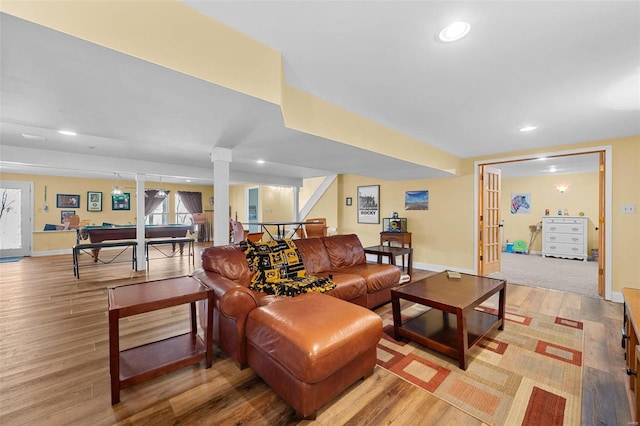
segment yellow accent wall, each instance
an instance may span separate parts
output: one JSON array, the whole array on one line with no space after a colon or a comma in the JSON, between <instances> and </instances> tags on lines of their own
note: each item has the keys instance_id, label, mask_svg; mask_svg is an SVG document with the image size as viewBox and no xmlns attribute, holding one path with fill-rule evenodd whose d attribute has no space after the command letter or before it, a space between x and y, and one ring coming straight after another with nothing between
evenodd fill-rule
<instances>
[{"instance_id":1,"label":"yellow accent wall","mask_svg":"<svg viewBox=\"0 0 640 426\"><path fill-rule=\"evenodd\" d=\"M500 207L501 218L504 222L504 244L507 241L522 240L526 242L527 248L533 252L540 252L542 237L541 232L537 235L532 248L528 248L532 235L528 227L541 222L546 209L550 210L550 215L557 216L558 209L564 213L565 208L571 216L578 216L581 211L588 219L588 236L587 253L591 255L591 249L598 248L598 236L595 230L598 216L598 172L590 173L566 174L551 176L543 176L520 178L502 179ZM510 210L511 206L511 194L530 193L531 214L512 214ZM569 187L564 193L560 193L556 188L560 183Z\"/></svg>"},{"instance_id":2,"label":"yellow accent wall","mask_svg":"<svg viewBox=\"0 0 640 426\"><path fill-rule=\"evenodd\" d=\"M353 206L341 205L340 223L339 227L340 233L357 233L365 246L379 244L383 224L361 224L357 222L357 187L364 185L380 185L380 218L389 217L394 210L402 217L407 218L408 231L412 233L412 239L414 251L414 261L425 264L448 266L454 268L473 269L473 211L472 207L473 193L473 176L467 176L437 179L428 179L396 182L380 180L351 175L343 175L339 177L342 191L340 198L353 197ZM429 190L429 210L404 210L405 191Z\"/></svg>"},{"instance_id":3,"label":"yellow accent wall","mask_svg":"<svg viewBox=\"0 0 640 426\"><path fill-rule=\"evenodd\" d=\"M386 155L392 157L457 174L460 165L460 159L444 151L393 130L297 89L287 86L283 88L282 108L284 120L287 127Z\"/></svg>"}]
</instances>

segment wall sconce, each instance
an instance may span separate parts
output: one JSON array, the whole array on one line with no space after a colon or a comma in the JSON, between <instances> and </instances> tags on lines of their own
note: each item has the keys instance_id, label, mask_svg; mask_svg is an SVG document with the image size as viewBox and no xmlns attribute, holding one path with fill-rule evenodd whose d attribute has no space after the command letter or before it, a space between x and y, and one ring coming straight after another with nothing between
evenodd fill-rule
<instances>
[{"instance_id":1,"label":"wall sconce","mask_svg":"<svg viewBox=\"0 0 640 426\"><path fill-rule=\"evenodd\" d=\"M560 193L564 193L568 188L568 186L566 185L557 185L556 188Z\"/></svg>"}]
</instances>

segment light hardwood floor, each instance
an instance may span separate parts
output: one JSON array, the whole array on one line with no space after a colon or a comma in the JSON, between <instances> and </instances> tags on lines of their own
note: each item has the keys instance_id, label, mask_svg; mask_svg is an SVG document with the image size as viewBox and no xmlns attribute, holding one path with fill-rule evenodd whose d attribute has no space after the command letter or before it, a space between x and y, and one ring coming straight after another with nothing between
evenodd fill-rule
<instances>
[{"instance_id":1,"label":"light hardwood floor","mask_svg":"<svg viewBox=\"0 0 640 426\"><path fill-rule=\"evenodd\" d=\"M150 271L131 271L129 263L89 266L87 255L82 258L81 280L73 277L71 255L23 258L18 263L0 263L0 425L209 424L313 424L324 425L347 424L481 424L477 420L425 392L378 368L371 378L356 383L341 395L321 409L315 422L297 421L292 411L251 369L239 370L222 351L214 348L214 365L210 370L196 365L121 391L121 403L111 407L108 350L107 287L189 274L194 270L186 258L152 259ZM583 321L585 335L582 425L625 425L632 421L625 385L626 379L620 336L622 321L622 305L574 294L529 287L508 285L507 305ZM121 348L129 347L189 330L188 311L186 305L121 320ZM414 271L414 279L429 275L429 271ZM378 308L377 313L388 312L388 304Z\"/></svg>"}]
</instances>

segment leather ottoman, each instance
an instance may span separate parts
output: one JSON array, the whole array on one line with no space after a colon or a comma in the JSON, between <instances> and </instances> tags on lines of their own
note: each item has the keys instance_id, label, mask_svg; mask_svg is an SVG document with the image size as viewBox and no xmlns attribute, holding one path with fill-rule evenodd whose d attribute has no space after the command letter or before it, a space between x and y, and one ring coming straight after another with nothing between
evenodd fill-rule
<instances>
[{"instance_id":1,"label":"leather ottoman","mask_svg":"<svg viewBox=\"0 0 640 426\"><path fill-rule=\"evenodd\" d=\"M310 293L280 301L252 310L248 317L246 327L248 365L303 418L314 418L317 409L336 396L356 381L371 374L376 363L376 345L382 334L382 322L379 316L365 308L333 297L317 293Z\"/></svg>"}]
</instances>

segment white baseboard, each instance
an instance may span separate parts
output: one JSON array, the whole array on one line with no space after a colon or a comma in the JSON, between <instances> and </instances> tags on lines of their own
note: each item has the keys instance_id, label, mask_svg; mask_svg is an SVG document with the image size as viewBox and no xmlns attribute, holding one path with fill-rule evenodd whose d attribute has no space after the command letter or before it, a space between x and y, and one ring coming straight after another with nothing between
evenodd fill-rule
<instances>
[{"instance_id":1,"label":"white baseboard","mask_svg":"<svg viewBox=\"0 0 640 426\"><path fill-rule=\"evenodd\" d=\"M439 265L423 263L419 262L414 262L413 267L418 269L431 271L440 272L447 270L457 271L458 272L470 274L474 274L475 272L474 270L470 269L456 267Z\"/></svg>"},{"instance_id":2,"label":"white baseboard","mask_svg":"<svg viewBox=\"0 0 640 426\"><path fill-rule=\"evenodd\" d=\"M419 262L413 261L413 268L430 271L441 272L447 270L451 270L463 273L472 274L476 272L469 269L438 265L430 264ZM366 254L367 260L368 261L373 263L377 262L377 255ZM387 264L389 263L388 258L383 256L382 263ZM398 259L396 266L398 266L399 261Z\"/></svg>"},{"instance_id":3,"label":"white baseboard","mask_svg":"<svg viewBox=\"0 0 640 426\"><path fill-rule=\"evenodd\" d=\"M622 293L620 292L612 292L611 295L611 301L620 303L624 303L624 299Z\"/></svg>"},{"instance_id":4,"label":"white baseboard","mask_svg":"<svg viewBox=\"0 0 640 426\"><path fill-rule=\"evenodd\" d=\"M63 249L59 250L39 251L31 252L30 256L37 257L46 256L57 255L68 254L72 254L72 249Z\"/></svg>"}]
</instances>

